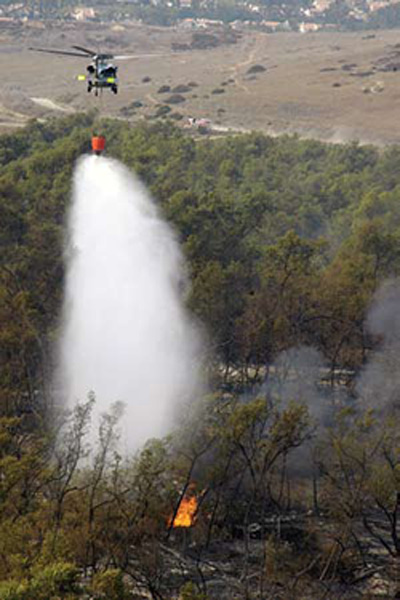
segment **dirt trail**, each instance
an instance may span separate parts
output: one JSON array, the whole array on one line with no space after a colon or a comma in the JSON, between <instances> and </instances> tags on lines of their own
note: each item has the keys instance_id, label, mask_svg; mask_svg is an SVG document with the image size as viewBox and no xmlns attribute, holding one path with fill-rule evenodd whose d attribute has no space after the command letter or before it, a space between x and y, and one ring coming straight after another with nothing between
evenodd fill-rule
<instances>
[{"instance_id":1,"label":"dirt trail","mask_svg":"<svg viewBox=\"0 0 400 600\"><path fill-rule=\"evenodd\" d=\"M25 126L29 120L29 116L12 110L0 103L0 129L20 128Z\"/></svg>"},{"instance_id":2,"label":"dirt trail","mask_svg":"<svg viewBox=\"0 0 400 600\"><path fill-rule=\"evenodd\" d=\"M244 91L248 94L250 93L248 87L239 81L239 74L240 70L250 65L254 61L258 48L257 40L251 40L251 44L253 47L248 56L244 61L237 63L229 69L233 72L233 78L236 86Z\"/></svg>"},{"instance_id":3,"label":"dirt trail","mask_svg":"<svg viewBox=\"0 0 400 600\"><path fill-rule=\"evenodd\" d=\"M159 103L159 101L150 93L146 95L146 99L151 103L154 105L160 104Z\"/></svg>"},{"instance_id":4,"label":"dirt trail","mask_svg":"<svg viewBox=\"0 0 400 600\"><path fill-rule=\"evenodd\" d=\"M60 104L55 102L49 98L31 97L31 100L36 104L46 109L62 112L71 114L76 112L74 108Z\"/></svg>"}]
</instances>

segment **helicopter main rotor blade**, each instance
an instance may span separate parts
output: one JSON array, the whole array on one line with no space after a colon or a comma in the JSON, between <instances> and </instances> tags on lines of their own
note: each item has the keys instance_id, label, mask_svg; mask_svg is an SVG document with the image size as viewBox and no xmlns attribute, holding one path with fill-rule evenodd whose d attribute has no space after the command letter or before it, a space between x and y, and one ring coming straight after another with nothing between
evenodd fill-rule
<instances>
[{"instance_id":1,"label":"helicopter main rotor blade","mask_svg":"<svg viewBox=\"0 0 400 600\"><path fill-rule=\"evenodd\" d=\"M89 56L93 57L94 56L98 53L80 46L74 45L72 47L83 52Z\"/></svg>"},{"instance_id":2,"label":"helicopter main rotor blade","mask_svg":"<svg viewBox=\"0 0 400 600\"><path fill-rule=\"evenodd\" d=\"M53 54L64 55L75 56L83 58L88 58L85 54L69 51L58 50L54 49L45 49L41 48L29 47L29 50L34 51L48 53Z\"/></svg>"},{"instance_id":3,"label":"helicopter main rotor blade","mask_svg":"<svg viewBox=\"0 0 400 600\"><path fill-rule=\"evenodd\" d=\"M145 54L125 55L115 55L113 58L116 60L127 60L134 59L147 58L165 56L169 56L169 54L166 54L158 53L156 54Z\"/></svg>"}]
</instances>

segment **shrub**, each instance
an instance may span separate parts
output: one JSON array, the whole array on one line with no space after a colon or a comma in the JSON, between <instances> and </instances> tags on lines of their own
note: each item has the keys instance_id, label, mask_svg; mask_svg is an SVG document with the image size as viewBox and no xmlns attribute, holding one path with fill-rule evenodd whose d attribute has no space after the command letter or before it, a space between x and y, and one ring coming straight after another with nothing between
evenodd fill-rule
<instances>
[{"instance_id":1,"label":"shrub","mask_svg":"<svg viewBox=\"0 0 400 600\"><path fill-rule=\"evenodd\" d=\"M186 93L190 91L192 89L188 86L183 84L180 84L172 89L172 92L180 94L181 93Z\"/></svg>"},{"instance_id":2,"label":"shrub","mask_svg":"<svg viewBox=\"0 0 400 600\"><path fill-rule=\"evenodd\" d=\"M248 69L247 74L254 74L264 72L266 71L266 68L263 66L259 64L255 64L257 65L254 65Z\"/></svg>"},{"instance_id":3,"label":"shrub","mask_svg":"<svg viewBox=\"0 0 400 600\"><path fill-rule=\"evenodd\" d=\"M28 600L28 595L29 591L26 583L21 583L11 580L13 581L0 582L0 600Z\"/></svg>"},{"instance_id":4,"label":"shrub","mask_svg":"<svg viewBox=\"0 0 400 600\"><path fill-rule=\"evenodd\" d=\"M12 580L0 583L0 600L45 600L67 598L74 594L74 597L80 595L81 590L77 581L79 573L78 569L73 565L69 563L55 563L43 568L36 568L33 572L32 580L19 582Z\"/></svg>"},{"instance_id":5,"label":"shrub","mask_svg":"<svg viewBox=\"0 0 400 600\"><path fill-rule=\"evenodd\" d=\"M180 593L179 600L207 600L207 596L202 592L198 592L192 582L188 582L181 588Z\"/></svg>"},{"instance_id":6,"label":"shrub","mask_svg":"<svg viewBox=\"0 0 400 600\"><path fill-rule=\"evenodd\" d=\"M201 49L214 48L221 44L220 43L219 38L214 35L206 33L194 33L192 36L191 48L196 49Z\"/></svg>"},{"instance_id":7,"label":"shrub","mask_svg":"<svg viewBox=\"0 0 400 600\"><path fill-rule=\"evenodd\" d=\"M104 599L109 600L124 600L129 597L123 580L123 573L118 569L108 569L104 572L95 574L92 581L91 590L95 600L100 600Z\"/></svg>"},{"instance_id":8,"label":"shrub","mask_svg":"<svg viewBox=\"0 0 400 600\"><path fill-rule=\"evenodd\" d=\"M182 95L178 94L174 94L164 101L168 104L176 104L181 103L185 101L185 99Z\"/></svg>"},{"instance_id":9,"label":"shrub","mask_svg":"<svg viewBox=\"0 0 400 600\"><path fill-rule=\"evenodd\" d=\"M158 108L153 116L157 117L161 117L164 116L170 112L171 110L171 108L169 106L163 105L159 107Z\"/></svg>"},{"instance_id":10,"label":"shrub","mask_svg":"<svg viewBox=\"0 0 400 600\"><path fill-rule=\"evenodd\" d=\"M162 85L158 90L157 94L158 93L161 94L170 92L171 91L171 87L168 85Z\"/></svg>"},{"instance_id":11,"label":"shrub","mask_svg":"<svg viewBox=\"0 0 400 600\"><path fill-rule=\"evenodd\" d=\"M64 597L72 592L76 594L80 591L77 581L79 572L76 566L69 563L56 563L35 571L33 579L29 583L30 598L35 598L35 600L47 600L52 596Z\"/></svg>"}]
</instances>

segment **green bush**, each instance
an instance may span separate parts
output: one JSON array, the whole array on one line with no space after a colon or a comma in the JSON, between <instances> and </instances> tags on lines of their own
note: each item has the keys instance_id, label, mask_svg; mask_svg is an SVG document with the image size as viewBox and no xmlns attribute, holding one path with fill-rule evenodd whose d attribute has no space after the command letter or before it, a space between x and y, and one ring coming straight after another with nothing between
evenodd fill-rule
<instances>
[{"instance_id":1,"label":"green bush","mask_svg":"<svg viewBox=\"0 0 400 600\"><path fill-rule=\"evenodd\" d=\"M20 583L16 581L8 581L4 582L0 582L0 600L28 600L28 589L26 583Z\"/></svg>"},{"instance_id":2,"label":"green bush","mask_svg":"<svg viewBox=\"0 0 400 600\"><path fill-rule=\"evenodd\" d=\"M164 101L168 104L176 104L181 103L185 101L185 98L180 94L173 94Z\"/></svg>"},{"instance_id":3,"label":"green bush","mask_svg":"<svg viewBox=\"0 0 400 600\"><path fill-rule=\"evenodd\" d=\"M61 598L70 599L75 598L80 595L80 588L77 582L79 571L74 565L67 563L56 563L47 567L35 570L31 579L20 582L13 580L0 583L0 600L57 600ZM115 595L115 599L120 598Z\"/></svg>"},{"instance_id":4,"label":"green bush","mask_svg":"<svg viewBox=\"0 0 400 600\"><path fill-rule=\"evenodd\" d=\"M169 106L163 105L156 110L154 116L156 117L160 117L164 116L170 112L171 112L171 108Z\"/></svg>"},{"instance_id":5,"label":"green bush","mask_svg":"<svg viewBox=\"0 0 400 600\"><path fill-rule=\"evenodd\" d=\"M123 578L122 572L118 569L108 569L101 573L95 574L91 586L91 590L95 600L99 600L103 599L110 600L124 600L128 597Z\"/></svg>"},{"instance_id":6,"label":"green bush","mask_svg":"<svg viewBox=\"0 0 400 600\"><path fill-rule=\"evenodd\" d=\"M67 563L56 563L37 571L29 585L30 590L36 599L48 600L49 594L66 597L72 592L75 594L80 591L77 582L79 571L73 564Z\"/></svg>"},{"instance_id":7,"label":"green bush","mask_svg":"<svg viewBox=\"0 0 400 600\"><path fill-rule=\"evenodd\" d=\"M181 588L180 593L179 600L207 600L207 596L202 593L197 591L195 586L192 582L188 582Z\"/></svg>"}]
</instances>

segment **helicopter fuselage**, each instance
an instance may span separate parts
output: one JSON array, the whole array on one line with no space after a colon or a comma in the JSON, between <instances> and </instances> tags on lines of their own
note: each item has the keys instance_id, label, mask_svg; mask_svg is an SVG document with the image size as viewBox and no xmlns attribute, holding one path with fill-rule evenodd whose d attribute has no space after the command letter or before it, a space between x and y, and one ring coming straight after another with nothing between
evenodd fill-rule
<instances>
[{"instance_id":1,"label":"helicopter fuselage","mask_svg":"<svg viewBox=\"0 0 400 600\"><path fill-rule=\"evenodd\" d=\"M118 67L109 61L109 55L95 55L92 61L87 67L87 73L88 93L93 89L95 89L96 96L99 89L109 88L116 94L118 90L118 79L117 75Z\"/></svg>"}]
</instances>

